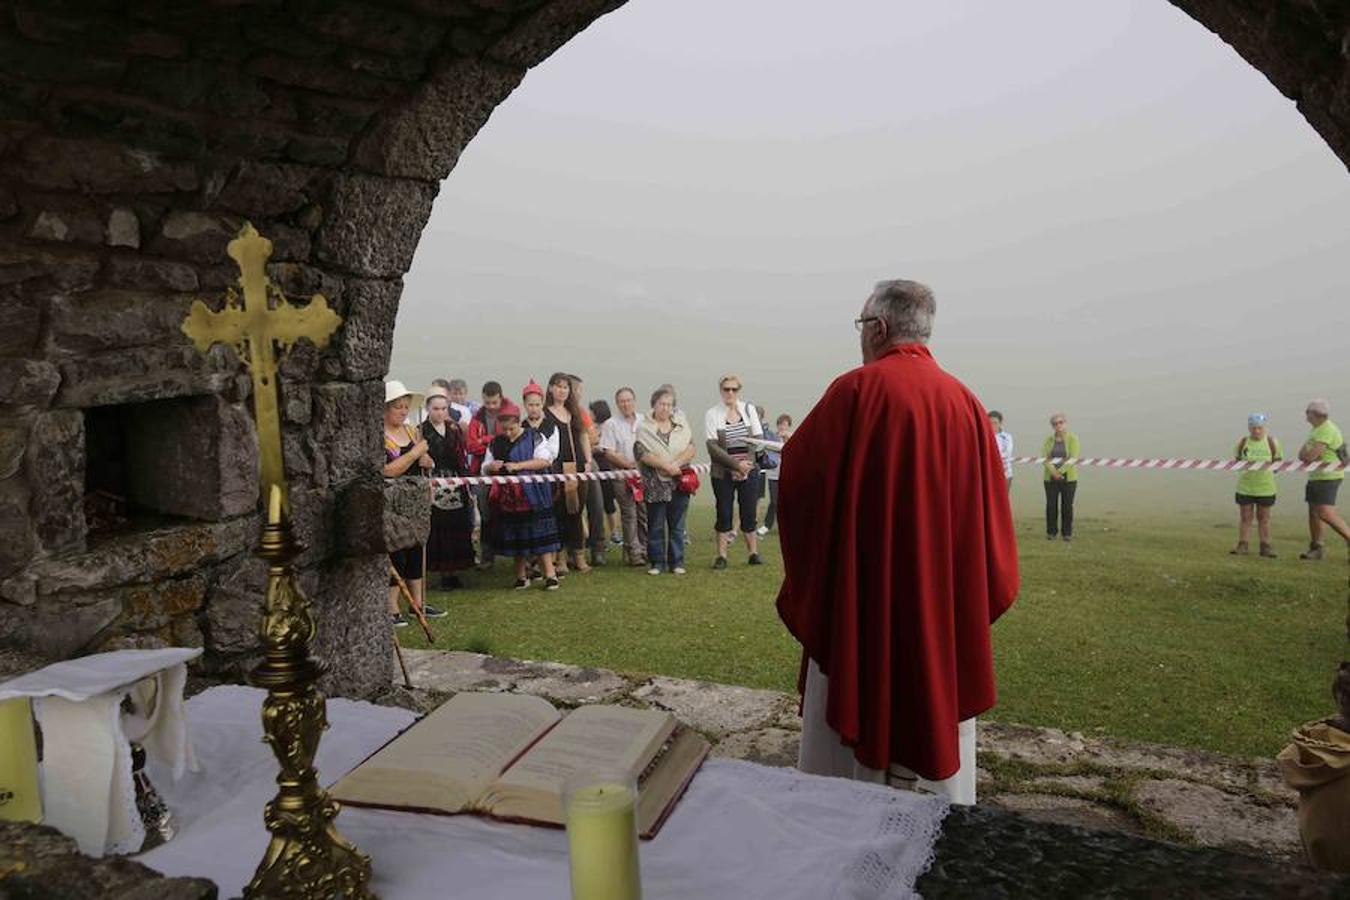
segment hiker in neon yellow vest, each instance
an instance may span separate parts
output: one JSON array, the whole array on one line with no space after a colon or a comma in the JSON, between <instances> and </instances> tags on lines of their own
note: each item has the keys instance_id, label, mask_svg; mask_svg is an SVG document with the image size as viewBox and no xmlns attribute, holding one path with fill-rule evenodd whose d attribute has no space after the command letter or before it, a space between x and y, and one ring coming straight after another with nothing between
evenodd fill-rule
<instances>
[{"instance_id":1,"label":"hiker in neon yellow vest","mask_svg":"<svg viewBox=\"0 0 1350 900\"><path fill-rule=\"evenodd\" d=\"M1249 537L1253 520L1257 522L1260 557L1275 558L1270 537L1270 518L1277 494L1275 475L1269 469L1243 470L1239 476L1235 498L1240 510L1239 535L1237 544L1231 553L1235 555L1246 555L1249 551ZM1238 441L1233 458L1240 462L1268 463L1283 460L1282 449L1278 441L1267 432L1267 415L1261 413L1253 413L1248 416L1248 435Z\"/></svg>"},{"instance_id":2,"label":"hiker in neon yellow vest","mask_svg":"<svg viewBox=\"0 0 1350 900\"><path fill-rule=\"evenodd\" d=\"M1350 528L1336 510L1337 493L1344 478L1344 469L1318 469L1309 473L1305 496L1308 506L1310 545L1308 550L1300 555L1300 559L1319 560L1323 558L1324 549L1322 539L1324 525L1329 526L1350 544ZM1313 430L1298 454L1302 462L1319 462L1333 464L1345 462L1347 457L1345 441L1341 431L1329 418L1329 405L1326 400L1314 399L1307 404L1305 415Z\"/></svg>"},{"instance_id":3,"label":"hiker in neon yellow vest","mask_svg":"<svg viewBox=\"0 0 1350 900\"><path fill-rule=\"evenodd\" d=\"M1073 507L1077 485L1077 465L1064 463L1052 464L1047 461L1044 465L1044 486L1046 497L1046 522L1047 538L1053 540L1058 534L1067 542L1072 541L1073 527ZM1042 446L1041 456L1046 458L1075 459L1080 456L1080 445L1077 436L1068 430L1067 417L1062 413L1055 413L1049 419L1054 432L1046 438Z\"/></svg>"}]
</instances>

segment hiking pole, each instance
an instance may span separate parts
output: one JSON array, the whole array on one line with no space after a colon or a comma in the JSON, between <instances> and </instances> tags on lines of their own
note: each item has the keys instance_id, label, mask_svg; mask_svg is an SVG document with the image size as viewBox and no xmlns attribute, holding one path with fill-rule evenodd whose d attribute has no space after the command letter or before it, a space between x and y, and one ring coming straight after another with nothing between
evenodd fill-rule
<instances>
[{"instance_id":1,"label":"hiking pole","mask_svg":"<svg viewBox=\"0 0 1350 900\"><path fill-rule=\"evenodd\" d=\"M415 600L406 582L391 562L390 571L408 602L410 609L418 620L424 632L429 644L434 645L435 641L434 634L430 628L424 610Z\"/></svg>"}]
</instances>

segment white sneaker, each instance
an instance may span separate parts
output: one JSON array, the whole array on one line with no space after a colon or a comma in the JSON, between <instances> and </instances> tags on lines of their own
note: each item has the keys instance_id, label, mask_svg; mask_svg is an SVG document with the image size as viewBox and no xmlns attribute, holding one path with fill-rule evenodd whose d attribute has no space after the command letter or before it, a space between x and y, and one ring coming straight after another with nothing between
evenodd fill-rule
<instances>
[{"instance_id":1,"label":"white sneaker","mask_svg":"<svg viewBox=\"0 0 1350 900\"><path fill-rule=\"evenodd\" d=\"M769 530L767 526L760 525L756 530L756 534L762 537L768 534Z\"/></svg>"},{"instance_id":2,"label":"white sneaker","mask_svg":"<svg viewBox=\"0 0 1350 900\"><path fill-rule=\"evenodd\" d=\"M680 576L687 574L685 568L681 566L678 566L673 569L673 574Z\"/></svg>"},{"instance_id":3,"label":"white sneaker","mask_svg":"<svg viewBox=\"0 0 1350 900\"><path fill-rule=\"evenodd\" d=\"M654 567L648 569L647 574L653 576L659 576L661 573L661 569Z\"/></svg>"}]
</instances>

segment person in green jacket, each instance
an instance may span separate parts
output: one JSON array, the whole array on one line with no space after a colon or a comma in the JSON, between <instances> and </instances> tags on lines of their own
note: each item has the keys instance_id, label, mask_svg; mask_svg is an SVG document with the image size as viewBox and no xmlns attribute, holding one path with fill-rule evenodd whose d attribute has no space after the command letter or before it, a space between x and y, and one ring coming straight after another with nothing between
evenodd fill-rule
<instances>
[{"instance_id":1,"label":"person in green jacket","mask_svg":"<svg viewBox=\"0 0 1350 900\"><path fill-rule=\"evenodd\" d=\"M1246 555L1249 551L1248 541L1253 520L1257 522L1260 557L1275 558L1270 539L1270 518L1277 494L1275 475L1270 469L1243 470L1239 475L1235 498L1240 511L1238 544L1230 552L1234 555ZM1237 443L1234 455L1235 460L1266 463L1283 460L1283 455L1280 443L1267 432L1267 415L1261 413L1253 413L1248 416L1248 434Z\"/></svg>"},{"instance_id":2,"label":"person in green jacket","mask_svg":"<svg viewBox=\"0 0 1350 900\"><path fill-rule=\"evenodd\" d=\"M1048 460L1044 465L1044 486L1046 498L1046 522L1047 538L1051 540L1058 536L1068 543L1072 540L1073 528L1073 507L1077 485L1077 465L1062 462L1066 459L1076 459L1080 457L1080 446L1078 437L1068 430L1067 417L1062 413L1055 413L1049 419L1054 432L1044 440L1041 453ZM1049 459L1057 459L1062 461L1053 465Z\"/></svg>"},{"instance_id":3,"label":"person in green jacket","mask_svg":"<svg viewBox=\"0 0 1350 900\"><path fill-rule=\"evenodd\" d=\"M1307 502L1310 539L1309 550L1299 555L1302 560L1322 560L1324 550L1322 540L1324 524L1329 526L1350 544L1350 528L1336 510L1337 493L1344 478L1344 469L1321 469L1309 473L1305 496ZM1304 463L1319 462L1334 464L1347 461L1345 441L1341 431L1329 418L1329 405L1326 400L1314 399L1307 404L1305 415L1313 430L1300 450L1299 459Z\"/></svg>"}]
</instances>

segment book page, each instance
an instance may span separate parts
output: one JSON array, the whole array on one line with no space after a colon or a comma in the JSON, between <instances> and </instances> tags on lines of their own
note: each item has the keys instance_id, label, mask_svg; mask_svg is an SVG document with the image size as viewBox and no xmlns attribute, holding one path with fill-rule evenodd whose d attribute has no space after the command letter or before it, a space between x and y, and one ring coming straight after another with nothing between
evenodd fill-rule
<instances>
[{"instance_id":1,"label":"book page","mask_svg":"<svg viewBox=\"0 0 1350 900\"><path fill-rule=\"evenodd\" d=\"M331 792L335 799L359 805L416 808L451 813L462 811L490 786L504 768L559 719L559 713L544 699L522 695L465 692L458 695L420 720L337 782Z\"/></svg>"},{"instance_id":2,"label":"book page","mask_svg":"<svg viewBox=\"0 0 1350 900\"><path fill-rule=\"evenodd\" d=\"M635 777L679 724L670 713L613 706L586 706L567 716L521 759L496 781L484 798L483 808L495 815L559 822L563 819L561 798L563 780L571 773L597 767L614 767L629 770Z\"/></svg>"}]
</instances>

